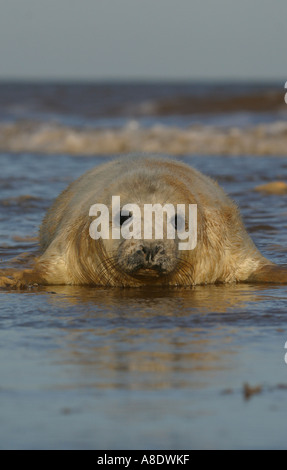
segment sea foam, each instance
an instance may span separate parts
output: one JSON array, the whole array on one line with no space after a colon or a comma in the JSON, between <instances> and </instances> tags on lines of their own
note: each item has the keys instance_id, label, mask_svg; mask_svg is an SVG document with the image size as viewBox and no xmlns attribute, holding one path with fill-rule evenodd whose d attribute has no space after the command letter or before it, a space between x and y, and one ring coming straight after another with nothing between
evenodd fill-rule
<instances>
[{"instance_id":1,"label":"sea foam","mask_svg":"<svg viewBox=\"0 0 287 470\"><path fill-rule=\"evenodd\" d=\"M212 155L241 155L245 154L262 155L287 155L287 123L283 121L266 124L262 124L245 128L239 127L220 127L205 125L194 125L184 128L167 126L160 124L147 128L140 126L137 121L131 121L123 127L118 129L107 128L103 129L87 127L74 127L50 123L23 121L0 124L0 152L18 153L22 152L52 154L87 155L100 155L125 153L139 151L143 152L164 153L179 155L189 154Z\"/></svg>"}]
</instances>

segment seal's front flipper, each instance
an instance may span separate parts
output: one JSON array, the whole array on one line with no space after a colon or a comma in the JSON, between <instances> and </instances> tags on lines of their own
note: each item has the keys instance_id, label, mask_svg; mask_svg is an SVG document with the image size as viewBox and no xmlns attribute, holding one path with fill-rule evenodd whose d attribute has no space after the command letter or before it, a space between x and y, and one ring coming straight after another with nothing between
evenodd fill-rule
<instances>
[{"instance_id":1,"label":"seal's front flipper","mask_svg":"<svg viewBox=\"0 0 287 470\"><path fill-rule=\"evenodd\" d=\"M287 284L287 267L277 265L273 264L269 264L263 266L257 270L248 277L245 282L258 283L264 283L283 284Z\"/></svg>"},{"instance_id":2,"label":"seal's front flipper","mask_svg":"<svg viewBox=\"0 0 287 470\"><path fill-rule=\"evenodd\" d=\"M16 283L11 279L5 276L2 276L1 274L0 279L0 288L5 288L10 287L14 284Z\"/></svg>"},{"instance_id":3,"label":"seal's front flipper","mask_svg":"<svg viewBox=\"0 0 287 470\"><path fill-rule=\"evenodd\" d=\"M37 271L30 269L20 271L8 269L6 274L5 270L0 272L0 287L5 288L13 289L22 288L27 288L33 285L45 284L44 280Z\"/></svg>"}]
</instances>

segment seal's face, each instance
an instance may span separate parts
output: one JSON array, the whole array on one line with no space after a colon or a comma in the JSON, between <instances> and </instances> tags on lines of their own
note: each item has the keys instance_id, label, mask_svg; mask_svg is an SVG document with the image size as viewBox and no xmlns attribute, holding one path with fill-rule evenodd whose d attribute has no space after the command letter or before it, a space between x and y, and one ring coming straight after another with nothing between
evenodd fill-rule
<instances>
[{"instance_id":1,"label":"seal's face","mask_svg":"<svg viewBox=\"0 0 287 470\"><path fill-rule=\"evenodd\" d=\"M152 238L143 238L143 231L144 219L141 220L141 231L139 236L128 238L121 237L117 244L114 243L113 247L114 251L113 266L129 284L128 279L133 280L138 285L145 284L163 284L170 283L171 278L177 271L181 265L181 253L178 248L178 238L168 239L166 229L167 218L165 218L163 225L163 238L155 238L154 225L153 226ZM129 223L134 225L129 225L135 229L135 224L133 214L118 217L121 228L128 227ZM173 219L176 228L177 221Z\"/></svg>"},{"instance_id":2,"label":"seal's face","mask_svg":"<svg viewBox=\"0 0 287 470\"><path fill-rule=\"evenodd\" d=\"M190 284L190 277L193 270L190 254L184 253L180 247L180 242L186 239L178 235L189 230L189 221L182 217L179 205L185 205L189 202L184 191L168 183L157 174L152 177L150 170L145 169L133 176L129 173L107 190L105 199L103 195L102 202L108 206L110 199L109 211L110 216L109 237L103 239L101 243L102 249L97 248L97 256L101 259L96 271L100 282L104 282L110 285L134 286L147 285L171 285Z\"/></svg>"}]
</instances>

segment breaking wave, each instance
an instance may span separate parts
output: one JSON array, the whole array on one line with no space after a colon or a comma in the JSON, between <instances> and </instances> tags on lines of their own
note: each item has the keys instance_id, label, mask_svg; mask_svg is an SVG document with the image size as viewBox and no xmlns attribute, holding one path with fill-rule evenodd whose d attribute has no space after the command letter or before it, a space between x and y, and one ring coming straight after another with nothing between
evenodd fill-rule
<instances>
[{"instance_id":1,"label":"breaking wave","mask_svg":"<svg viewBox=\"0 0 287 470\"><path fill-rule=\"evenodd\" d=\"M18 153L22 152L29 153L81 155L99 155L124 153L138 151L145 152L166 153L178 155L189 154L196 154L217 155L221 154L238 155L248 154L259 155L287 155L287 123L282 121L245 127L235 127L223 128L207 125L193 125L183 128L157 124L149 128L143 127L135 120L118 129L107 128L75 127L50 123L23 121L8 123L0 123L0 152Z\"/></svg>"}]
</instances>

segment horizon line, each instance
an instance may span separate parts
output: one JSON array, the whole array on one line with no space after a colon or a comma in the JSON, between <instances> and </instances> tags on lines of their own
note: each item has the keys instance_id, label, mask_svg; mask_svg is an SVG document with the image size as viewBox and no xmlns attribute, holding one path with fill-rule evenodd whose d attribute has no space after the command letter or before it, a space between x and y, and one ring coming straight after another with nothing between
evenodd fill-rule
<instances>
[{"instance_id":1,"label":"horizon line","mask_svg":"<svg viewBox=\"0 0 287 470\"><path fill-rule=\"evenodd\" d=\"M118 77L68 77L70 76L62 77L51 76L43 77L37 77L33 76L27 77L19 77L15 76L5 77L0 77L0 83L59 83L96 83L135 83L185 83L204 84L216 83L220 84L229 83L247 83L254 84L259 83L272 84L283 83L283 89L286 82L286 77L271 78L265 77L213 77L191 78L183 77Z\"/></svg>"}]
</instances>

